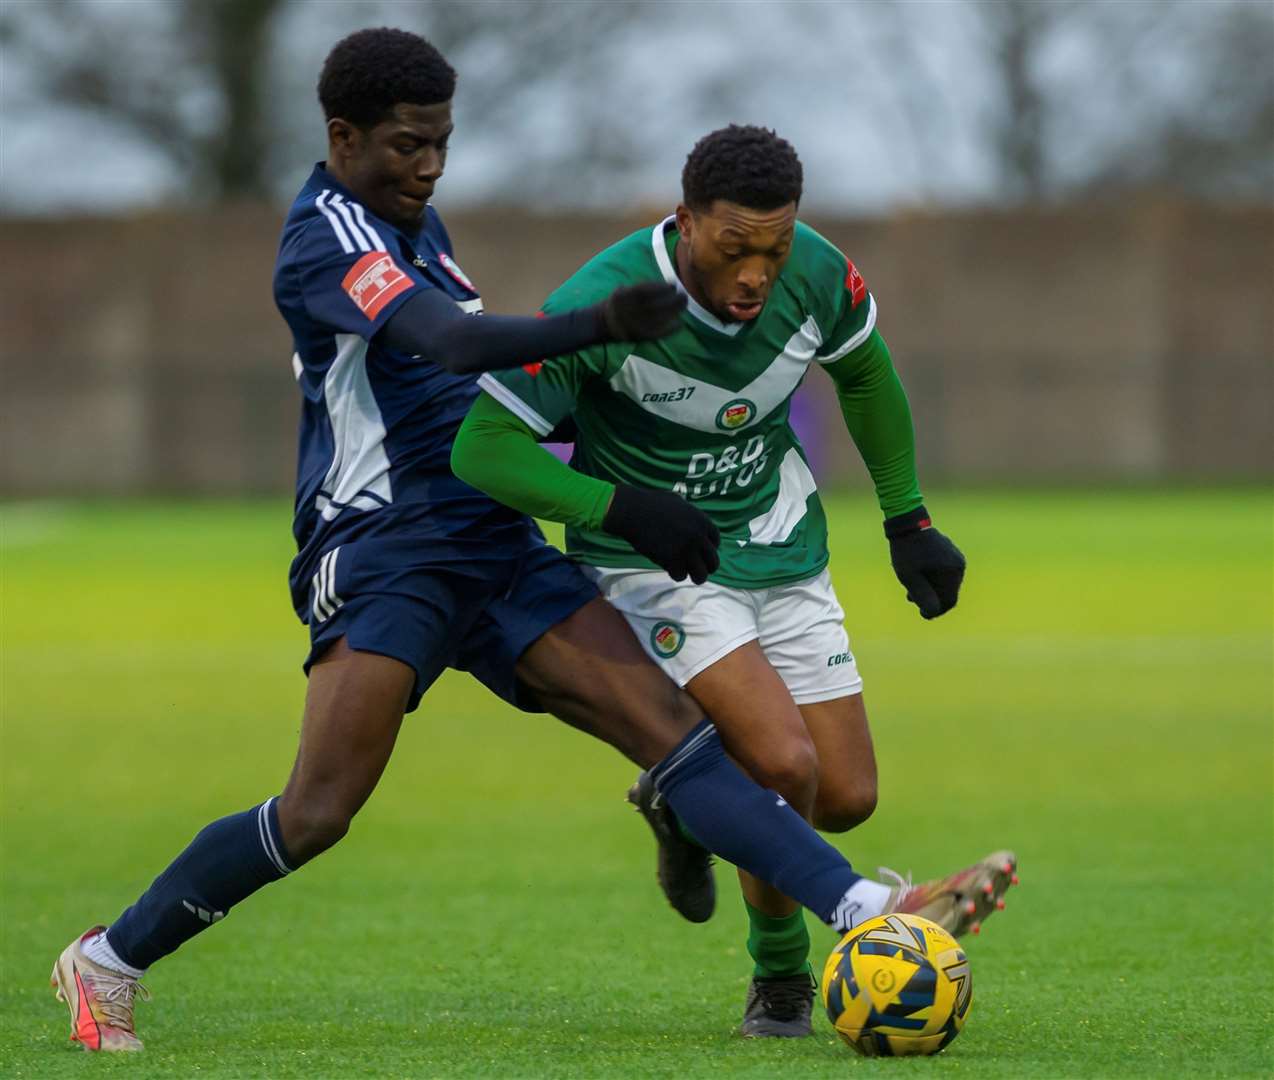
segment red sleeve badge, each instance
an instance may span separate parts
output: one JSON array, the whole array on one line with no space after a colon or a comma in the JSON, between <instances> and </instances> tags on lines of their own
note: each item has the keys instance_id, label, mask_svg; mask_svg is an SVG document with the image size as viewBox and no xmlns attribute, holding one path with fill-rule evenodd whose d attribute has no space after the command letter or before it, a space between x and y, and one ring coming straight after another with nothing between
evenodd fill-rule
<instances>
[{"instance_id":1,"label":"red sleeve badge","mask_svg":"<svg viewBox=\"0 0 1274 1080\"><path fill-rule=\"evenodd\" d=\"M387 304L396 297L414 286L409 275L399 268L390 253L382 251L374 251L362 256L351 268L342 280L342 286L360 311L370 320L374 321Z\"/></svg>"},{"instance_id":2,"label":"red sleeve badge","mask_svg":"<svg viewBox=\"0 0 1274 1080\"><path fill-rule=\"evenodd\" d=\"M847 273L844 286L851 296L851 311L856 309L859 304L867 297L867 287L862 276L853 263L847 259Z\"/></svg>"}]
</instances>

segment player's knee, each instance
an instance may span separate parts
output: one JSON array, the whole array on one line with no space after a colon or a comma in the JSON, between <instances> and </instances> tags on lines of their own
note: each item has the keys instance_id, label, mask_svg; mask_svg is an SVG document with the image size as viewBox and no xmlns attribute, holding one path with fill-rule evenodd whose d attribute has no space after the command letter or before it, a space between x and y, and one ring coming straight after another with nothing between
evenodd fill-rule
<instances>
[{"instance_id":1,"label":"player's knee","mask_svg":"<svg viewBox=\"0 0 1274 1080\"><path fill-rule=\"evenodd\" d=\"M795 808L805 813L811 803L818 785L818 761L816 749L810 740L794 739L769 749L764 758L755 765L752 770L754 777L761 785L779 793Z\"/></svg>"},{"instance_id":2,"label":"player's knee","mask_svg":"<svg viewBox=\"0 0 1274 1080\"><path fill-rule=\"evenodd\" d=\"M348 832L353 815L336 801L301 797L286 807L280 804L280 821L289 857L296 866L308 861L339 842Z\"/></svg>"},{"instance_id":3,"label":"player's knee","mask_svg":"<svg viewBox=\"0 0 1274 1080\"><path fill-rule=\"evenodd\" d=\"M862 824L870 818L877 806L877 789L874 781L868 784L829 790L820 789L815 806L814 824L819 830L836 833L845 832Z\"/></svg>"}]
</instances>

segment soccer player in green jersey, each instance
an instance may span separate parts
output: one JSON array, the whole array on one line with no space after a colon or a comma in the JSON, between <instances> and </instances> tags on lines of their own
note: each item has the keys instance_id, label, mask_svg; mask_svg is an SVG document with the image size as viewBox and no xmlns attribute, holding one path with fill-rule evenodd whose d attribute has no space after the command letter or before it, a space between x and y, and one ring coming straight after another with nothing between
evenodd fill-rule
<instances>
[{"instance_id":1,"label":"soccer player in green jersey","mask_svg":"<svg viewBox=\"0 0 1274 1080\"><path fill-rule=\"evenodd\" d=\"M656 342L607 344L480 379L486 393L475 403L454 445L452 464L459 477L520 510L567 523L567 551L587 568L607 599L622 612L653 659L704 707L735 760L823 830L846 831L868 818L876 803L876 768L859 675L829 575L826 520L805 455L789 423L789 400L812 364L822 365L835 385L845 422L874 480L895 572L926 620L955 606L966 562L954 544L931 525L919 488L909 404L876 324L877 305L856 268L837 248L797 219L803 172L792 146L766 129L731 125L696 144L683 172L683 202L667 220L620 241L591 260L549 298L548 315L594 303L621 283L667 281L688 294L680 330ZM741 1031L752 1036L809 1035L812 997L808 933L798 905L762 882L741 872L755 968ZM720 531L719 566L702 585L703 568L668 559L657 530L644 530L645 543L621 539L643 531L618 527L658 508L649 491L674 492L708 515ZM578 430L571 470L532 444L570 416ZM654 791L644 775L629 795L659 832ZM967 930L1002 899L986 887L986 903L967 903ZM1007 887L1015 859L1001 851L983 861L996 863Z\"/></svg>"}]
</instances>

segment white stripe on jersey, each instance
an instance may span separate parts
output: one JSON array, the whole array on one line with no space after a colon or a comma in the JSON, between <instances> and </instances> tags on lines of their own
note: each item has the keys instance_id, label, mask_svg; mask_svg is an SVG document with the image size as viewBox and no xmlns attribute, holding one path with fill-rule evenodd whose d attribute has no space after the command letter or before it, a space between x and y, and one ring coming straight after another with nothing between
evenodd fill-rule
<instances>
[{"instance_id":1,"label":"white stripe on jersey","mask_svg":"<svg viewBox=\"0 0 1274 1080\"><path fill-rule=\"evenodd\" d=\"M815 481L808 467L795 448L790 448L780 464L779 474L780 486L773 503L767 511L749 521L749 541L738 540L740 547L747 542L755 544L781 544L788 539L807 513L809 496L817 490Z\"/></svg>"},{"instance_id":2,"label":"white stripe on jersey","mask_svg":"<svg viewBox=\"0 0 1274 1080\"><path fill-rule=\"evenodd\" d=\"M358 203L349 203L358 222L369 238L374 248L384 251L386 247L380 236L366 219L364 208Z\"/></svg>"},{"instance_id":3,"label":"white stripe on jersey","mask_svg":"<svg viewBox=\"0 0 1274 1080\"><path fill-rule=\"evenodd\" d=\"M548 436L555 426L551 424L512 390L498 381L488 372L479 376L478 383L482 388L541 436Z\"/></svg>"},{"instance_id":4,"label":"white stripe on jersey","mask_svg":"<svg viewBox=\"0 0 1274 1080\"><path fill-rule=\"evenodd\" d=\"M868 301L869 305L864 326L857 331L845 342L829 354L816 356L816 360L821 364L825 365L834 362L844 356L864 342L875 327L877 319L877 308L873 297L868 293Z\"/></svg>"},{"instance_id":5,"label":"white stripe on jersey","mask_svg":"<svg viewBox=\"0 0 1274 1080\"><path fill-rule=\"evenodd\" d=\"M355 249L336 214L325 204L325 199L331 194L330 189L325 189L316 197L315 205L330 223L345 253L352 254Z\"/></svg>"},{"instance_id":6,"label":"white stripe on jersey","mask_svg":"<svg viewBox=\"0 0 1274 1080\"><path fill-rule=\"evenodd\" d=\"M330 206L336 209L345 225L348 232L359 249L364 252L371 251L370 243L354 222L353 217L339 194L333 193L328 201Z\"/></svg>"},{"instance_id":7,"label":"white stripe on jersey","mask_svg":"<svg viewBox=\"0 0 1274 1080\"><path fill-rule=\"evenodd\" d=\"M325 520L333 520L347 506L353 505L361 509L375 509L393 501L389 460L384 447L386 428L366 369L367 341L356 334L337 333L335 337L337 352L324 379L324 401L330 421L333 441L333 459L316 495L316 506ZM367 499L366 495L374 496L380 503Z\"/></svg>"}]
</instances>

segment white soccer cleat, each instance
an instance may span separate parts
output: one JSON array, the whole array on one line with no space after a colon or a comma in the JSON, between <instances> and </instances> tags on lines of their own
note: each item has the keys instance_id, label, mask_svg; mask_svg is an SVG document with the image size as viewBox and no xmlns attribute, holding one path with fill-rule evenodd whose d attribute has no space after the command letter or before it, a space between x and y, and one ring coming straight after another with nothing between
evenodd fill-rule
<instances>
[{"instance_id":1,"label":"white soccer cleat","mask_svg":"<svg viewBox=\"0 0 1274 1080\"><path fill-rule=\"evenodd\" d=\"M70 1011L72 1026L70 1038L88 1051L141 1051L144 1045L135 1033L133 1015L135 996L149 1001L150 994L138 979L103 966L88 958L82 947L85 941L105 931L106 927L96 926L75 939L62 953L54 965L50 981L58 999L66 1003Z\"/></svg>"}]
</instances>

